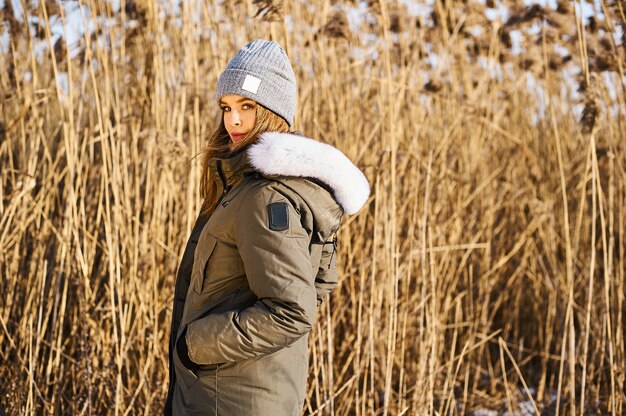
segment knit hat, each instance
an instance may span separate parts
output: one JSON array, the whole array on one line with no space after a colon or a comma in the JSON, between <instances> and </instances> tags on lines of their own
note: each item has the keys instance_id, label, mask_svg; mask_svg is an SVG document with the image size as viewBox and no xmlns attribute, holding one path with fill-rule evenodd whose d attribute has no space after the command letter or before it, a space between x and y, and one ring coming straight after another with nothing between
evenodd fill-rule
<instances>
[{"instance_id":1,"label":"knit hat","mask_svg":"<svg viewBox=\"0 0 626 416\"><path fill-rule=\"evenodd\" d=\"M277 42L257 39L242 47L231 60L218 80L216 90L216 97L218 101L225 95L234 94L244 96L253 100L285 119L289 126L292 127L296 104L296 78L285 50Z\"/></svg>"}]
</instances>

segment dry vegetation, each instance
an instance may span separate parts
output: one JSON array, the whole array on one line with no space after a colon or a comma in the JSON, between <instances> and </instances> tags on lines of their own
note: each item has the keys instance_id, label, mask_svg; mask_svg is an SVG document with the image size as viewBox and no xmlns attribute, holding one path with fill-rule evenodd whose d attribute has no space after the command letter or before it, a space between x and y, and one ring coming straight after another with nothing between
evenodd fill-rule
<instances>
[{"instance_id":1,"label":"dry vegetation","mask_svg":"<svg viewBox=\"0 0 626 416\"><path fill-rule=\"evenodd\" d=\"M346 220L340 232L341 285L319 312L319 321L310 338L311 364L305 413L323 415L470 414L479 409L544 414L621 414L625 412L625 304L626 172L624 79L626 12L623 0L600 0L586 6L594 15L582 18L571 1L558 1L558 8L509 0L507 16L492 16L500 2L436 0L419 8L420 15L393 1L229 1L121 0L121 10L108 1L84 0L62 6L53 0L5 0L0 14L0 160L0 403L8 414L158 414L166 392L169 319L177 263L199 207L199 163L191 163L219 115L213 97L216 78L238 46L255 37L275 38L287 47L299 77L299 130L341 148L367 173L374 194L360 214ZM88 33L70 45L63 39L81 23Z\"/></svg>"}]
</instances>

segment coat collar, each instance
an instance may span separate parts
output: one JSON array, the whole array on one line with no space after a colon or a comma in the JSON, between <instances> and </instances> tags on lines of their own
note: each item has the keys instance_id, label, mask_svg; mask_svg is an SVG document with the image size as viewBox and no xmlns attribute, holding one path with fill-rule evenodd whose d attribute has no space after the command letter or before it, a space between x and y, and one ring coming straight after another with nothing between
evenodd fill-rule
<instances>
[{"instance_id":1,"label":"coat collar","mask_svg":"<svg viewBox=\"0 0 626 416\"><path fill-rule=\"evenodd\" d=\"M370 193L369 183L364 175L341 151L334 147L302 136L286 133L269 132L261 135L258 141L249 147L246 151L247 158L254 169L265 175L274 176L290 176L314 178L322 182L332 189L334 198L341 206L345 213L353 214L359 211L367 201Z\"/></svg>"},{"instance_id":2,"label":"coat collar","mask_svg":"<svg viewBox=\"0 0 626 416\"><path fill-rule=\"evenodd\" d=\"M246 152L240 152L227 158L212 158L209 162L209 168L212 176L215 180L216 185L220 188L219 191L220 193L224 191L223 186L225 182L228 188L232 188L243 176L245 172L254 170L249 164Z\"/></svg>"}]
</instances>

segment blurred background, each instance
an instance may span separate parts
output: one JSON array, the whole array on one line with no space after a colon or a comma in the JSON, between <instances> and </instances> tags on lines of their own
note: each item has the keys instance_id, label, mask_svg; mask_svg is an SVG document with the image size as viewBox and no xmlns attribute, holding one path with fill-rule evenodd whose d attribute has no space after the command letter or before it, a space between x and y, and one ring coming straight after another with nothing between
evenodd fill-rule
<instances>
[{"instance_id":1,"label":"blurred background","mask_svg":"<svg viewBox=\"0 0 626 416\"><path fill-rule=\"evenodd\" d=\"M373 195L359 214L346 218L339 232L340 285L319 310L318 321L310 337L310 369L304 415L623 414L625 405L625 305L626 161L625 126L626 4L623 0L532 1L167 0L0 0L0 404L8 414L159 414L167 389L167 347L176 268L199 208L200 150L221 116L213 96L217 76L240 46L255 38L275 39L285 46L299 79L296 129L341 149L368 175Z\"/></svg>"}]
</instances>

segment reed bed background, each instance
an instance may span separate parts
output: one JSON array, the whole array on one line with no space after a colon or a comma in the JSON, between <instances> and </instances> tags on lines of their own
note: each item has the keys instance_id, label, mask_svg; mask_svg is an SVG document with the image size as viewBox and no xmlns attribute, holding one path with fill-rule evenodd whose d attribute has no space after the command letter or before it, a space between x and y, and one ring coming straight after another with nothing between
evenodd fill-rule
<instances>
[{"instance_id":1,"label":"reed bed background","mask_svg":"<svg viewBox=\"0 0 626 416\"><path fill-rule=\"evenodd\" d=\"M340 286L321 308L310 342L309 390L304 412L311 415L509 414L622 414L625 410L625 288L626 178L624 72L626 11L624 1L493 2L436 0L422 3L386 1L139 0L58 2L50 0L3 0L0 11L0 404L8 414L159 414L167 389L167 343L176 267L200 205L198 154L220 115L213 98L216 77L239 46L256 37L277 39L287 48L299 80L298 130L343 149L364 171L372 184L373 195L362 212L345 220L339 235Z\"/></svg>"}]
</instances>

